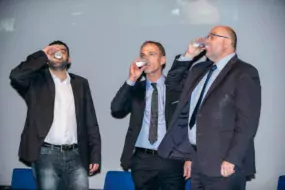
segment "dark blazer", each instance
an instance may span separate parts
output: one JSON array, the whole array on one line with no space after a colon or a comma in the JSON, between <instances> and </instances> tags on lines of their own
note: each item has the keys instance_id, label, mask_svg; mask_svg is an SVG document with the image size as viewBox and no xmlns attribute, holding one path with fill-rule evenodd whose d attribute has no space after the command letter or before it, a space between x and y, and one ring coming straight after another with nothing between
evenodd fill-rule
<instances>
[{"instance_id":1,"label":"dark blazer","mask_svg":"<svg viewBox=\"0 0 285 190\"><path fill-rule=\"evenodd\" d=\"M189 71L179 103L175 112L170 122L168 132L159 147L158 151L161 156L165 158L187 159L191 160L196 159L203 173L209 176L221 176L220 171L220 167L223 160L230 162L245 171L247 176L254 175L255 171L254 137L258 128L261 105L261 89L259 75L257 69L250 64L246 63L234 56L227 64L218 76L210 88L205 97L198 112L196 121L197 131L196 141L197 145L197 153L193 150L188 139L188 127L189 106L190 96L195 87L208 70L212 63L210 62L205 62L197 64ZM169 71L169 75L166 80L171 80L171 76L177 75L176 70L174 69Z\"/></svg>"},{"instance_id":2,"label":"dark blazer","mask_svg":"<svg viewBox=\"0 0 285 190\"><path fill-rule=\"evenodd\" d=\"M145 105L146 83L145 79L136 83L133 87L125 83L121 87L112 101L111 106L111 114L116 118L123 118L130 113L130 117L129 126L126 136L123 151L121 158L121 165L124 170L128 170L130 168L131 160L134 150L137 139L141 129L144 115ZM180 75L171 79L166 85L166 91L165 112L166 126L168 129L168 123L176 108L183 87L178 88L174 86L176 86L178 81L182 85L183 77L184 75L184 80L187 72L192 63L193 62L180 62L175 60L173 66Z\"/></svg>"},{"instance_id":3,"label":"dark blazer","mask_svg":"<svg viewBox=\"0 0 285 190\"><path fill-rule=\"evenodd\" d=\"M33 162L38 158L42 144L46 136L49 131L53 121L55 94L55 85L47 65L48 58L42 50L28 56L26 60L12 70L10 76L12 86L16 89L26 102L27 106L27 114L24 129L21 136L21 140L19 150L19 158L26 162ZM89 172L89 163L101 163L101 140L96 116L92 98L88 82L85 78L70 73L71 81L75 103L77 126L77 133L79 150L80 156L85 167Z\"/></svg>"}]
</instances>

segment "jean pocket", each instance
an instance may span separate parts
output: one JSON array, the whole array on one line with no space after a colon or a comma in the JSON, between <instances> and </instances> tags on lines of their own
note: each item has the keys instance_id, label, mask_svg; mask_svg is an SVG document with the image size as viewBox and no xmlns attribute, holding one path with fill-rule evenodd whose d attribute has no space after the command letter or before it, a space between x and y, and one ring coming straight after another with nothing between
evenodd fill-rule
<instances>
[{"instance_id":1,"label":"jean pocket","mask_svg":"<svg viewBox=\"0 0 285 190\"><path fill-rule=\"evenodd\" d=\"M42 155L46 155L51 154L51 149L47 147L41 147L40 154Z\"/></svg>"},{"instance_id":2,"label":"jean pocket","mask_svg":"<svg viewBox=\"0 0 285 190\"><path fill-rule=\"evenodd\" d=\"M76 149L72 150L75 154L79 155L79 151L77 147Z\"/></svg>"}]
</instances>

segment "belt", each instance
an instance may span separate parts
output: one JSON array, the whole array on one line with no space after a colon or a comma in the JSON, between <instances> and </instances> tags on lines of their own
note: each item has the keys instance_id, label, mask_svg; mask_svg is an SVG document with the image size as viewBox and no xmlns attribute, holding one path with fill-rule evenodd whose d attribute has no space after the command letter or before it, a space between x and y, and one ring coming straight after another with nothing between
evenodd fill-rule
<instances>
[{"instance_id":1,"label":"belt","mask_svg":"<svg viewBox=\"0 0 285 190\"><path fill-rule=\"evenodd\" d=\"M136 152L139 152L147 154L157 155L157 153L158 155L157 150L148 149L144 148L137 147L135 148Z\"/></svg>"},{"instance_id":2,"label":"belt","mask_svg":"<svg viewBox=\"0 0 285 190\"><path fill-rule=\"evenodd\" d=\"M70 151L78 148L78 144L64 145L55 145L48 143L44 142L42 146L45 147L47 147L53 149L53 148L56 149L63 151Z\"/></svg>"}]
</instances>

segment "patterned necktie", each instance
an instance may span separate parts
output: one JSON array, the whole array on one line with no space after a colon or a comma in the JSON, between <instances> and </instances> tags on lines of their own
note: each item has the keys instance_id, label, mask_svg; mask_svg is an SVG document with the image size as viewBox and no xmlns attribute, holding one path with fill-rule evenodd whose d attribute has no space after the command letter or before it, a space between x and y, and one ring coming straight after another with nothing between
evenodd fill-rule
<instances>
[{"instance_id":1,"label":"patterned necktie","mask_svg":"<svg viewBox=\"0 0 285 190\"><path fill-rule=\"evenodd\" d=\"M149 142L152 144L156 142L157 141L157 137L158 121L158 97L157 84L155 83L151 83L153 90L151 102L151 116L150 120L149 135Z\"/></svg>"},{"instance_id":2,"label":"patterned necktie","mask_svg":"<svg viewBox=\"0 0 285 190\"><path fill-rule=\"evenodd\" d=\"M189 125L190 129L192 129L196 122L196 118L198 110L202 101L204 94L207 84L208 83L211 76L214 70L218 68L217 67L216 65L212 65L209 71L206 79L201 92L198 100L194 110L191 117Z\"/></svg>"}]
</instances>

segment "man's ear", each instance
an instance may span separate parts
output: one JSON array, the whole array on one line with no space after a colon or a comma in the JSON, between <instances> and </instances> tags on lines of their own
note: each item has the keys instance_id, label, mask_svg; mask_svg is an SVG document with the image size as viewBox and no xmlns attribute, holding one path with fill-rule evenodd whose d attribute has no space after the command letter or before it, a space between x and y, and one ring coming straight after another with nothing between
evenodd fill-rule
<instances>
[{"instance_id":1,"label":"man's ear","mask_svg":"<svg viewBox=\"0 0 285 190\"><path fill-rule=\"evenodd\" d=\"M165 65L166 63L166 57L164 55L161 59L161 65Z\"/></svg>"},{"instance_id":2,"label":"man's ear","mask_svg":"<svg viewBox=\"0 0 285 190\"><path fill-rule=\"evenodd\" d=\"M69 56L68 60L68 64L72 63L71 62L71 58Z\"/></svg>"}]
</instances>

